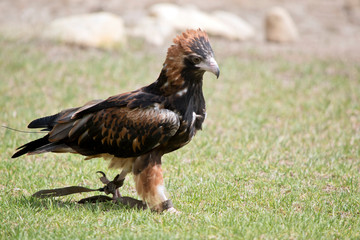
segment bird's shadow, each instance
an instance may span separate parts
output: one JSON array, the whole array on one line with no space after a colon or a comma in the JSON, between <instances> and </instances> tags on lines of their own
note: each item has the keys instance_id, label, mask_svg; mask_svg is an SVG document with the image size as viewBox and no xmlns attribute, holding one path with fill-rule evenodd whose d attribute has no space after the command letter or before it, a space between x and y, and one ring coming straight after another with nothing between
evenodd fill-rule
<instances>
[{"instance_id":1,"label":"bird's shadow","mask_svg":"<svg viewBox=\"0 0 360 240\"><path fill-rule=\"evenodd\" d=\"M132 208L119 202L115 203L109 201L103 202L99 201L82 203L78 203L77 201L70 199L63 200L55 197L43 198L39 198L31 196L26 196L24 195L19 197L13 198L14 204L18 204L16 205L30 208L35 209L52 209L56 208L73 209L81 209L88 210L93 212L104 211L129 210L133 210L140 211L140 210Z\"/></svg>"}]
</instances>

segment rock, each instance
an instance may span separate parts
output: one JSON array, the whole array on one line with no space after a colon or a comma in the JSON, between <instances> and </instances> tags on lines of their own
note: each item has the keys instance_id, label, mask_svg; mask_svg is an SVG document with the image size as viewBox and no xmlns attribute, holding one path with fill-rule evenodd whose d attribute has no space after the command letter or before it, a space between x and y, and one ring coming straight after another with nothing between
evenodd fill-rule
<instances>
[{"instance_id":1,"label":"rock","mask_svg":"<svg viewBox=\"0 0 360 240\"><path fill-rule=\"evenodd\" d=\"M166 21L167 23L171 23L171 25L176 25L176 21L175 20L179 15L181 11L183 11L180 6L174 4L168 3L158 3L160 4L155 4L150 7L149 10L149 15L152 17Z\"/></svg>"},{"instance_id":2,"label":"rock","mask_svg":"<svg viewBox=\"0 0 360 240\"><path fill-rule=\"evenodd\" d=\"M166 39L174 34L175 31L174 28L165 22L159 20L153 17L146 16L139 20L137 24L133 28L129 29L127 33L132 36L136 37L140 37L145 39L145 41L156 46L160 46L164 44Z\"/></svg>"},{"instance_id":3,"label":"rock","mask_svg":"<svg viewBox=\"0 0 360 240\"><path fill-rule=\"evenodd\" d=\"M234 14L229 12L223 11L217 11L212 14L217 18L217 19L221 21L225 24L229 26L234 30L233 34L237 36L234 38L243 41L248 40L254 37L255 35L255 31L253 27L241 18Z\"/></svg>"},{"instance_id":4,"label":"rock","mask_svg":"<svg viewBox=\"0 0 360 240\"><path fill-rule=\"evenodd\" d=\"M231 28L230 28L215 18L210 16L210 15L200 11L194 7L190 6L180 7L174 4L164 3L156 4L149 8L150 15L167 24L173 27L177 31L182 31L190 28L195 29L200 28L206 30L208 34L213 35L219 36L224 35L229 35L233 37L231 33Z\"/></svg>"},{"instance_id":5,"label":"rock","mask_svg":"<svg viewBox=\"0 0 360 240\"><path fill-rule=\"evenodd\" d=\"M182 31L185 29L191 28L195 29L200 28L206 30L208 34L223 37L234 40L247 40L254 32L251 26L233 14L221 11L216 12L212 15L206 13L199 10L193 6L187 6L181 7L174 4L164 3L153 5L149 10L151 15L173 26L178 31ZM243 30L245 31L243 35Z\"/></svg>"},{"instance_id":6,"label":"rock","mask_svg":"<svg viewBox=\"0 0 360 240\"><path fill-rule=\"evenodd\" d=\"M298 37L298 32L296 27L290 15L284 8L280 7L272 7L267 13L265 21L266 39L268 41L276 42L281 43L291 42L295 41Z\"/></svg>"},{"instance_id":7,"label":"rock","mask_svg":"<svg viewBox=\"0 0 360 240\"><path fill-rule=\"evenodd\" d=\"M138 24L134 28L129 30L129 33L134 36L142 36L149 42L156 45L162 44L166 38L167 38L175 32L180 32L190 28L195 29L200 28L207 31L209 35L222 37L233 40L246 40L250 38L254 35L254 31L252 27L240 18L233 14L225 12L216 12L212 15L203 12L192 6L187 6L181 7L177 5L168 3L163 3L159 4L155 4L149 8L149 15L143 19L139 20Z\"/></svg>"},{"instance_id":8,"label":"rock","mask_svg":"<svg viewBox=\"0 0 360 240\"><path fill-rule=\"evenodd\" d=\"M121 18L113 14L104 12L98 12L100 13L95 13L79 15L56 19L47 26L44 31L44 37L50 39L67 43L76 44L90 47L107 48L111 48L125 42L126 38L124 24Z\"/></svg>"},{"instance_id":9,"label":"rock","mask_svg":"<svg viewBox=\"0 0 360 240\"><path fill-rule=\"evenodd\" d=\"M349 21L350 22L354 24L359 24L360 26L360 0L345 0L344 5L344 9L346 13L347 17Z\"/></svg>"}]
</instances>

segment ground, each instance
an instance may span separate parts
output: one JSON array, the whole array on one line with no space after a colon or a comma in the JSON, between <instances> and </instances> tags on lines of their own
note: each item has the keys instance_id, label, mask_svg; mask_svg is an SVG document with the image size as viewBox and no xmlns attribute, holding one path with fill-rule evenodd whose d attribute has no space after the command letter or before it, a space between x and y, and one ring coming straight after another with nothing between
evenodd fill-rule
<instances>
[{"instance_id":1,"label":"ground","mask_svg":"<svg viewBox=\"0 0 360 240\"><path fill-rule=\"evenodd\" d=\"M29 134L0 129L0 168L0 239L134 239L138 238L161 239L359 239L360 221L359 211L360 207L360 81L359 26L349 22L342 8L342 1L302 1L301 5L294 1L221 1L206 2L200 0L190 1L206 12L220 8L238 13L261 32L263 15L271 5L283 5L290 11L299 27L300 39L297 43L282 45L265 43L261 33L252 41L242 43L211 38L222 75L217 79L209 74L205 74L204 91L208 112L204 127L189 145L175 153L166 155L163 164L166 186L175 206L181 211L180 215L154 214L149 211L136 211L112 204L78 205L74 201L92 194L54 199L42 200L31 198L31 194L41 189L78 185L100 187L95 171L102 170L112 177L118 172L107 169L107 163L99 159L84 162L81 156L49 154L23 157L15 160L10 158L16 147L41 135L37 133ZM30 121L37 117L55 113L59 110L80 105L92 99L102 98L142 86L156 79L165 55L167 46L154 48L136 40L130 42L125 49L110 51L82 48L44 41L36 37L43 26L54 17L103 9L121 14L130 24L136 14L142 14L152 1L69 1L4 1L0 2L1 13L0 18L0 124L23 130ZM136 198L133 181L129 176L121 192Z\"/></svg>"}]
</instances>

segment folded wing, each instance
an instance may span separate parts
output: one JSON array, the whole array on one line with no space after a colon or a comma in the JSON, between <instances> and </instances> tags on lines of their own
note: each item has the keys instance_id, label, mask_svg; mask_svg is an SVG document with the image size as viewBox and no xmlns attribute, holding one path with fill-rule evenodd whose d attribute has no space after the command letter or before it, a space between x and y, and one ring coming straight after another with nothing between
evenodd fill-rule
<instances>
[{"instance_id":1,"label":"folded wing","mask_svg":"<svg viewBox=\"0 0 360 240\"><path fill-rule=\"evenodd\" d=\"M30 154L36 154L46 152L67 152L78 153L87 156L95 156L100 154L107 153L119 157L132 157L139 156L147 152L168 141L178 130L180 123L178 115L174 112L164 108L160 99L153 95L145 94L135 92L112 97L103 101L93 101L80 108L76 108L65 110L55 115L35 120L28 126L32 128L43 128L49 132L47 135L40 139L28 143L20 147L13 157L17 157L27 153Z\"/></svg>"}]
</instances>

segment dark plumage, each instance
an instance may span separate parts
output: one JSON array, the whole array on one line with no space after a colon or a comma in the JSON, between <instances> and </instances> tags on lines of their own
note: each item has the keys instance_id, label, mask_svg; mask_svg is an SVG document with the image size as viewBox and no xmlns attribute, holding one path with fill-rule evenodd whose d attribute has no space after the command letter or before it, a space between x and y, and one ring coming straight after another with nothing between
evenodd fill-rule
<instances>
[{"instance_id":1,"label":"dark plumage","mask_svg":"<svg viewBox=\"0 0 360 240\"><path fill-rule=\"evenodd\" d=\"M204 71L210 71L219 77L219 70L206 33L200 30L189 30L174 38L174 44L168 50L167 56L158 79L153 83L137 90L110 97L105 100L94 100L81 107L64 110L57 114L37 119L29 124L28 128L41 128L49 133L42 138L33 141L19 147L13 158L26 154L37 154L47 152L66 152L82 154L88 159L96 157L110 158L110 167L122 169L121 177L125 178L126 174L132 171L135 175L136 188L139 194L149 207L156 210L159 204L166 200L161 169L161 156L173 151L187 144L201 127L206 115L205 110L205 102L202 89Z\"/></svg>"}]
</instances>

